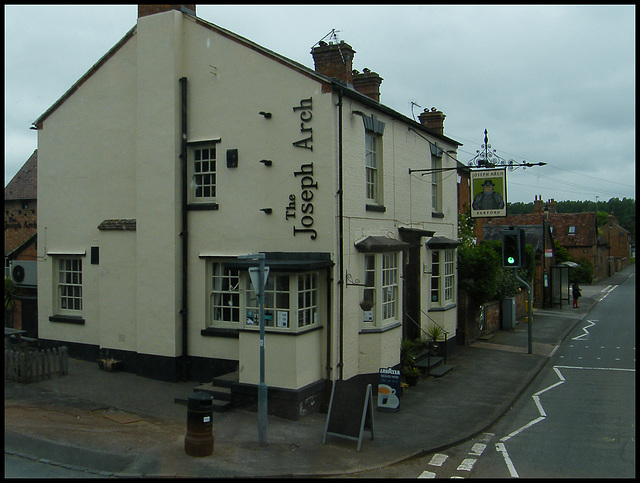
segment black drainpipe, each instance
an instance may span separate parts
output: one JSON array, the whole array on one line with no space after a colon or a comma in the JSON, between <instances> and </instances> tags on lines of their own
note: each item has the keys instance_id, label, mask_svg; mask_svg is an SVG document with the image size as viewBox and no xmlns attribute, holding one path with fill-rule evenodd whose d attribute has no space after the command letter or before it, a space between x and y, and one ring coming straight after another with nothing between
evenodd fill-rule
<instances>
[{"instance_id":1,"label":"black drainpipe","mask_svg":"<svg viewBox=\"0 0 640 483\"><path fill-rule=\"evenodd\" d=\"M343 381L343 375L344 351L343 342L344 332L343 328L344 324L344 279L343 274L344 254L343 245L344 237L343 214L343 142L342 138L343 132L342 120L343 108L343 97L342 88L338 89L338 103L339 155L338 164L339 162L339 188L338 192L339 214L339 277L338 281L339 287L339 355L340 359L339 364L339 378Z\"/></svg>"},{"instance_id":2,"label":"black drainpipe","mask_svg":"<svg viewBox=\"0 0 640 483\"><path fill-rule=\"evenodd\" d=\"M181 94L181 150L180 154L181 174L181 215L182 223L180 235L182 239L182 304L180 312L182 319L182 381L188 381L188 271L188 228L187 205L187 99L187 77L180 78Z\"/></svg>"}]
</instances>

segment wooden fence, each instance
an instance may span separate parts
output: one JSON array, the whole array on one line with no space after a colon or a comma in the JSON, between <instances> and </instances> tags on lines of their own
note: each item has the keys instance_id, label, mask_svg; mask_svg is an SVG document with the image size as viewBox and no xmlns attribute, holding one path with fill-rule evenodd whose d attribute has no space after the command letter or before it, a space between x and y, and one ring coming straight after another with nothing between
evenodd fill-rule
<instances>
[{"instance_id":1,"label":"wooden fence","mask_svg":"<svg viewBox=\"0 0 640 483\"><path fill-rule=\"evenodd\" d=\"M25 348L11 349L5 348L5 380L21 382L29 382L49 378L55 375L64 375L68 374L68 350L66 346L43 350L30 350Z\"/></svg>"}]
</instances>

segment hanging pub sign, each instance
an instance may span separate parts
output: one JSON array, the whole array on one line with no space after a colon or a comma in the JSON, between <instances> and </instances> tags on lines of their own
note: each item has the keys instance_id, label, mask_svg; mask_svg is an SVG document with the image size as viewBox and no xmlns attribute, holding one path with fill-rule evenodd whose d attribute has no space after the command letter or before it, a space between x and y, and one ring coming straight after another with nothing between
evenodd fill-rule
<instances>
[{"instance_id":1,"label":"hanging pub sign","mask_svg":"<svg viewBox=\"0 0 640 483\"><path fill-rule=\"evenodd\" d=\"M476 218L499 217L506 217L506 168L494 169L471 170L470 176L471 204L471 217Z\"/></svg>"}]
</instances>

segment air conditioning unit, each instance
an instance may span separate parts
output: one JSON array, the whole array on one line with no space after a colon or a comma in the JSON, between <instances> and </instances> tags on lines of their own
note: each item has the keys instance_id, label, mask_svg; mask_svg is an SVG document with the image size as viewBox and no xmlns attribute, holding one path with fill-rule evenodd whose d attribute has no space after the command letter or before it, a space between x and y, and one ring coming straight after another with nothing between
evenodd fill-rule
<instances>
[{"instance_id":1,"label":"air conditioning unit","mask_svg":"<svg viewBox=\"0 0 640 483\"><path fill-rule=\"evenodd\" d=\"M16 285L21 286L37 286L37 270L36 261L28 261L14 260L10 262L10 268L11 278Z\"/></svg>"}]
</instances>

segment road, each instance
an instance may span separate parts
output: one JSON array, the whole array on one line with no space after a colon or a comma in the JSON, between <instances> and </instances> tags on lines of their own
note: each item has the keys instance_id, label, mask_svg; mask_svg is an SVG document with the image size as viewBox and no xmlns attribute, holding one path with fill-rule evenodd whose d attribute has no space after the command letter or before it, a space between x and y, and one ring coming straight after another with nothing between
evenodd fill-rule
<instances>
[{"instance_id":1,"label":"road","mask_svg":"<svg viewBox=\"0 0 640 483\"><path fill-rule=\"evenodd\" d=\"M4 461L5 465L5 478L103 478L108 477L95 473L91 473L69 466L63 466L56 464L52 464L46 460L38 460L5 453L5 457Z\"/></svg>"},{"instance_id":2,"label":"road","mask_svg":"<svg viewBox=\"0 0 640 483\"><path fill-rule=\"evenodd\" d=\"M495 424L484 433L455 447L365 474L353 475L361 477L453 478L564 477L592 478L617 477L635 477L635 273L622 284L598 287L597 304L588 315L565 339L552 356L549 362L511 409Z\"/></svg>"}]
</instances>

